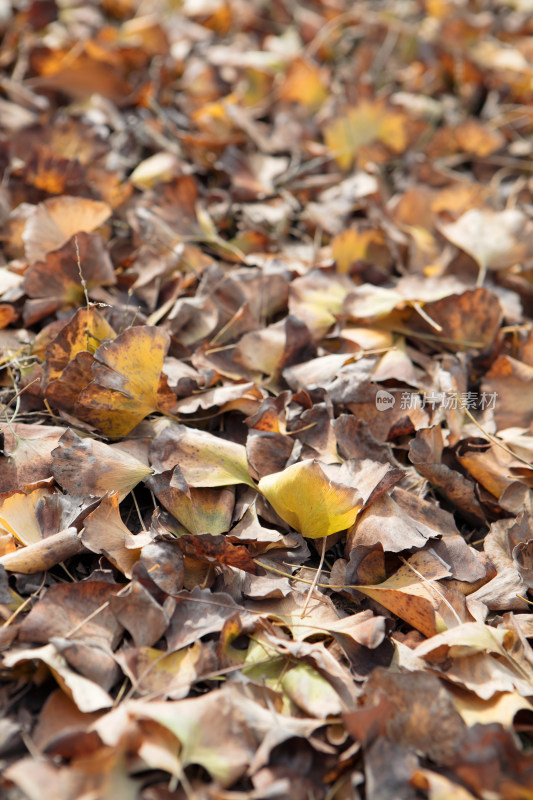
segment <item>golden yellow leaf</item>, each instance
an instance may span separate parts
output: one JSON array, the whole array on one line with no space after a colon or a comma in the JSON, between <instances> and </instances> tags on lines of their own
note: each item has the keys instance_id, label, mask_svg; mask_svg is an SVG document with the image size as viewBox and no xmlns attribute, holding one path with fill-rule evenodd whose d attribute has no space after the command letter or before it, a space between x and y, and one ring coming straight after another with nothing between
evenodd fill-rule
<instances>
[{"instance_id":1,"label":"golden yellow leaf","mask_svg":"<svg viewBox=\"0 0 533 800\"><path fill-rule=\"evenodd\" d=\"M385 145L394 153L400 153L404 151L408 143L405 114L390 110L380 101L371 102L363 100L359 105L348 110L346 115L333 120L326 125L324 131L325 142L330 154L337 162L340 168L346 170L351 167L360 149L377 141Z\"/></svg>"},{"instance_id":2,"label":"golden yellow leaf","mask_svg":"<svg viewBox=\"0 0 533 800\"><path fill-rule=\"evenodd\" d=\"M384 237L380 232L375 230L359 231L353 228L350 228L336 235L332 241L332 246L333 256L336 262L338 273L347 273L352 263L358 260L371 260L369 256L369 252L372 246L384 246Z\"/></svg>"},{"instance_id":3,"label":"golden yellow leaf","mask_svg":"<svg viewBox=\"0 0 533 800\"><path fill-rule=\"evenodd\" d=\"M11 493L0 504L0 526L9 532L23 545L29 545L41 541L42 537L41 530L36 515L38 503L45 497L50 496L50 490L46 488L38 488L27 494L19 491Z\"/></svg>"},{"instance_id":4,"label":"golden yellow leaf","mask_svg":"<svg viewBox=\"0 0 533 800\"><path fill-rule=\"evenodd\" d=\"M164 359L169 341L168 334L159 328L147 326L128 328L113 341L100 346L94 355L95 361L92 368L94 379L80 394L76 406L76 413L79 418L95 427L107 436L114 437L125 436L150 413L160 409L163 398L159 394L159 386Z\"/></svg>"},{"instance_id":5,"label":"golden yellow leaf","mask_svg":"<svg viewBox=\"0 0 533 800\"><path fill-rule=\"evenodd\" d=\"M320 538L348 528L353 524L363 501L357 489L341 483L336 483L334 479L335 470L333 465L320 464L316 459L309 459L293 465L282 471L263 477L258 485L259 490L266 497L280 517L307 538Z\"/></svg>"},{"instance_id":6,"label":"golden yellow leaf","mask_svg":"<svg viewBox=\"0 0 533 800\"><path fill-rule=\"evenodd\" d=\"M46 386L58 378L69 363L80 352L89 352L93 355L103 341L115 338L115 332L105 319L95 307L80 308L61 330L56 337L46 348L46 362L43 381Z\"/></svg>"},{"instance_id":7,"label":"golden yellow leaf","mask_svg":"<svg viewBox=\"0 0 533 800\"><path fill-rule=\"evenodd\" d=\"M299 103L313 109L318 108L326 99L328 94L320 68L310 60L303 58L296 58L290 66L280 90L280 97L286 101Z\"/></svg>"}]
</instances>

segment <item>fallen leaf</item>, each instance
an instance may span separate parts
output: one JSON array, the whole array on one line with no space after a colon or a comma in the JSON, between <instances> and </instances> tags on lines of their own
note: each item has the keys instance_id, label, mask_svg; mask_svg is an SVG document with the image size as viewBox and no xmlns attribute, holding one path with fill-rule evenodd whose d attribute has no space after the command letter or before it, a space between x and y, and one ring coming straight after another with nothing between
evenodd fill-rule
<instances>
[{"instance_id":1,"label":"fallen leaf","mask_svg":"<svg viewBox=\"0 0 533 800\"><path fill-rule=\"evenodd\" d=\"M23 486L30 488L38 488L32 485L51 477L51 453L65 429L59 426L54 428L37 424L12 423L10 427L6 425L1 432L4 441L3 453L0 457L0 480L4 493L14 491Z\"/></svg>"},{"instance_id":2,"label":"fallen leaf","mask_svg":"<svg viewBox=\"0 0 533 800\"><path fill-rule=\"evenodd\" d=\"M363 503L362 498L357 489L335 481L336 473L332 465L326 465L310 459L297 463L280 472L263 477L258 485L258 489L268 500L279 515L304 537L313 538L321 538L345 529L352 525Z\"/></svg>"},{"instance_id":3,"label":"fallen leaf","mask_svg":"<svg viewBox=\"0 0 533 800\"><path fill-rule=\"evenodd\" d=\"M43 662L50 670L59 685L75 703L81 712L88 713L111 707L113 703L112 698L97 684L76 673L68 667L66 660L57 651L53 644L47 644L42 647L29 650L19 650L3 655L3 666L9 669L15 667L21 663L36 660Z\"/></svg>"},{"instance_id":4,"label":"fallen leaf","mask_svg":"<svg viewBox=\"0 0 533 800\"><path fill-rule=\"evenodd\" d=\"M169 425L154 439L150 452L150 461L157 471L169 470L179 464L180 469L187 484L192 487L212 487L225 486L243 483L255 486L249 475L245 448L241 445L215 436L207 432L190 428L183 425Z\"/></svg>"},{"instance_id":5,"label":"fallen leaf","mask_svg":"<svg viewBox=\"0 0 533 800\"><path fill-rule=\"evenodd\" d=\"M52 452L52 473L58 484L75 497L103 497L112 488L118 492L118 499L120 503L138 483L152 473L152 469L125 452L107 445L95 439L82 439L68 428L59 441L58 445Z\"/></svg>"},{"instance_id":6,"label":"fallen leaf","mask_svg":"<svg viewBox=\"0 0 533 800\"><path fill-rule=\"evenodd\" d=\"M163 703L135 701L130 710L138 717L152 719L170 730L181 744L180 761L182 765L196 764L201 766L224 787L230 786L245 773L255 751L256 739L246 722L237 700L231 692L222 689L214 693L179 701Z\"/></svg>"},{"instance_id":7,"label":"fallen leaf","mask_svg":"<svg viewBox=\"0 0 533 800\"><path fill-rule=\"evenodd\" d=\"M79 418L101 430L105 435L116 438L127 434L149 414L157 410L168 408L174 397L168 390L164 398L158 394L164 357L169 343L168 335L159 328L141 326L128 329L108 344L104 343L95 351L92 369L95 378L79 395L76 406L76 413Z\"/></svg>"},{"instance_id":8,"label":"fallen leaf","mask_svg":"<svg viewBox=\"0 0 533 800\"><path fill-rule=\"evenodd\" d=\"M305 105L311 110L318 109L327 98L327 89L320 68L310 60L303 58L297 58L291 63L280 88L280 96L283 100Z\"/></svg>"},{"instance_id":9,"label":"fallen leaf","mask_svg":"<svg viewBox=\"0 0 533 800\"><path fill-rule=\"evenodd\" d=\"M119 510L119 499L116 491L110 495L103 497L99 506L86 517L81 535L81 540L85 547L94 552L102 554L128 578L132 578L132 569L139 559L142 546L148 542L143 535L134 536L122 522Z\"/></svg>"},{"instance_id":10,"label":"fallen leaf","mask_svg":"<svg viewBox=\"0 0 533 800\"><path fill-rule=\"evenodd\" d=\"M30 325L57 310L78 306L83 300L85 291L90 290L98 286L109 286L115 284L116 280L112 264L102 239L95 234L81 232L76 234L63 245L44 255L42 260L36 261L25 273L23 287L29 299L25 303L23 315L25 324Z\"/></svg>"},{"instance_id":11,"label":"fallen leaf","mask_svg":"<svg viewBox=\"0 0 533 800\"><path fill-rule=\"evenodd\" d=\"M458 612L452 605L453 597L442 583L437 585L435 581L449 576L449 571L440 559L420 552L413 556L389 578L380 584L369 586L356 586L357 591L373 599L409 623L426 636L431 637L430 642L434 640L435 636L449 624L457 624L460 619ZM460 599L456 597L455 603Z\"/></svg>"},{"instance_id":12,"label":"fallen leaf","mask_svg":"<svg viewBox=\"0 0 533 800\"><path fill-rule=\"evenodd\" d=\"M384 103L380 101L371 102L363 100L360 104L348 110L346 114L330 122L325 126L324 135L327 148L331 155L337 162L341 169L346 170L350 168L362 148L377 141L381 143L394 153L400 153L408 146L408 137L406 127L407 119L403 113L388 109Z\"/></svg>"},{"instance_id":13,"label":"fallen leaf","mask_svg":"<svg viewBox=\"0 0 533 800\"><path fill-rule=\"evenodd\" d=\"M153 476L147 484L165 507L181 524L188 531L194 534L216 534L225 533L230 528L235 501L234 491L230 488L189 487L185 481L181 469L177 465L174 469Z\"/></svg>"},{"instance_id":14,"label":"fallen leaf","mask_svg":"<svg viewBox=\"0 0 533 800\"><path fill-rule=\"evenodd\" d=\"M9 532L23 545L29 545L42 541L42 530L38 518L38 510L42 505L44 499L49 497L51 493L50 488L37 488L27 493L20 491L13 492L0 500L0 525Z\"/></svg>"},{"instance_id":15,"label":"fallen leaf","mask_svg":"<svg viewBox=\"0 0 533 800\"><path fill-rule=\"evenodd\" d=\"M163 607L152 597L150 593L139 581L133 580L127 588L119 595L115 595L110 598L110 607L119 622L130 634L136 647L150 646L156 643L164 634L168 626L169 618Z\"/></svg>"},{"instance_id":16,"label":"fallen leaf","mask_svg":"<svg viewBox=\"0 0 533 800\"><path fill-rule=\"evenodd\" d=\"M148 695L152 698L162 696L175 700L187 697L193 684L197 679L205 660L203 646L201 642L196 642L189 646L174 652L167 652L149 647L139 647L127 650L117 655L119 662L135 688L136 696Z\"/></svg>"},{"instance_id":17,"label":"fallen leaf","mask_svg":"<svg viewBox=\"0 0 533 800\"><path fill-rule=\"evenodd\" d=\"M34 211L27 221L22 238L24 242L26 255L30 262L40 261L44 260L49 252L57 250L67 243L70 238L76 234L93 232L105 223L112 211L111 207L106 203L85 198L63 195L48 199L36 206Z\"/></svg>"},{"instance_id":18,"label":"fallen leaf","mask_svg":"<svg viewBox=\"0 0 533 800\"><path fill-rule=\"evenodd\" d=\"M533 243L532 232L528 226L525 214L515 207L500 212L487 209L470 209L454 222L440 225L440 230L447 239L470 255L476 262L479 268L477 285L482 285L487 271L506 269L530 257Z\"/></svg>"}]
</instances>

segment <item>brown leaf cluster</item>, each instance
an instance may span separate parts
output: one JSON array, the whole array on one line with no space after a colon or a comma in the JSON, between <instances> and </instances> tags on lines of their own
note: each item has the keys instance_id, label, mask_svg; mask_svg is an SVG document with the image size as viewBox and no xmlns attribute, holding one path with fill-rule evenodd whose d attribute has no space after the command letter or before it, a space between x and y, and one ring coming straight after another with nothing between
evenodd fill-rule
<instances>
[{"instance_id":1,"label":"brown leaf cluster","mask_svg":"<svg viewBox=\"0 0 533 800\"><path fill-rule=\"evenodd\" d=\"M286 800L427 800L533 798L533 616L529 611L533 586L533 189L532 178L533 25L527 0L390 2L217 0L206 2L16 0L0 4L0 585L0 794L8 800Z\"/></svg>"}]
</instances>

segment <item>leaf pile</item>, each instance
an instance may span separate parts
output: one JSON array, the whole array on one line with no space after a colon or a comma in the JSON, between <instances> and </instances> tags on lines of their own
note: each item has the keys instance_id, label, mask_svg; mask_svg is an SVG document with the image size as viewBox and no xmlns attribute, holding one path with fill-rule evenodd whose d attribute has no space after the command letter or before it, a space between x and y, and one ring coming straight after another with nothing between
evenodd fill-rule
<instances>
[{"instance_id":1,"label":"leaf pile","mask_svg":"<svg viewBox=\"0 0 533 800\"><path fill-rule=\"evenodd\" d=\"M333 800L533 797L533 625L528 593L533 587L533 353L532 20L526 0L388 2L217 0L207 2L19 0L1 4L0 185L0 438L0 755L2 795L11 800L156 800L298 798Z\"/></svg>"}]
</instances>

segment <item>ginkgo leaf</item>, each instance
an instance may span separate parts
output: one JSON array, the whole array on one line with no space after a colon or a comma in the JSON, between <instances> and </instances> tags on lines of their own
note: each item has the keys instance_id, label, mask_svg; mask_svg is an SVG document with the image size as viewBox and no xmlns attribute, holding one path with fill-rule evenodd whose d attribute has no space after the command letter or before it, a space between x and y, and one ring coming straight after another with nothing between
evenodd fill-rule
<instances>
[{"instance_id":1,"label":"ginkgo leaf","mask_svg":"<svg viewBox=\"0 0 533 800\"><path fill-rule=\"evenodd\" d=\"M183 425L170 425L154 440L150 453L150 461L157 470L162 471L170 469L178 464L188 486L196 487L209 487L226 486L243 483L256 487L249 474L245 447L236 443L222 439L204 431L193 429Z\"/></svg>"},{"instance_id":2,"label":"ginkgo leaf","mask_svg":"<svg viewBox=\"0 0 533 800\"><path fill-rule=\"evenodd\" d=\"M524 258L527 252L526 241L523 234L526 227L527 219L524 213L517 208L507 209L500 212L487 209L478 209L474 208L467 211L454 222L440 225L440 230L448 240L467 253L476 261L479 267L478 285L482 284L487 270L497 270L512 266Z\"/></svg>"},{"instance_id":3,"label":"ginkgo leaf","mask_svg":"<svg viewBox=\"0 0 533 800\"><path fill-rule=\"evenodd\" d=\"M101 504L90 514L86 517L81 538L84 545L91 551L105 555L126 577L131 578L131 570L140 557L142 546L148 543L142 534L133 535L122 521L120 516L118 496L116 492L103 498Z\"/></svg>"},{"instance_id":4,"label":"ginkgo leaf","mask_svg":"<svg viewBox=\"0 0 533 800\"><path fill-rule=\"evenodd\" d=\"M106 203L85 198L63 195L50 198L36 206L35 211L29 218L22 236L27 257L32 262L45 259L47 253L61 247L75 234L83 231L89 233L97 229L108 219L112 212L111 207Z\"/></svg>"},{"instance_id":5,"label":"ginkgo leaf","mask_svg":"<svg viewBox=\"0 0 533 800\"><path fill-rule=\"evenodd\" d=\"M354 522L359 511L363 504L363 500L358 490L345 484L335 482L335 465L322 464L314 459L308 459L293 465L282 471L263 477L258 485L258 489L266 497L280 517L307 538L321 538L350 527Z\"/></svg>"},{"instance_id":6,"label":"ginkgo leaf","mask_svg":"<svg viewBox=\"0 0 533 800\"><path fill-rule=\"evenodd\" d=\"M76 415L110 437L121 437L127 434L149 414L160 408L159 386L164 359L169 342L169 335L158 327L140 326L127 329L113 341L100 346L96 352L93 366L94 380L80 393L76 407Z\"/></svg>"},{"instance_id":7,"label":"ginkgo leaf","mask_svg":"<svg viewBox=\"0 0 533 800\"><path fill-rule=\"evenodd\" d=\"M343 705L339 696L328 680L310 665L303 662L285 672L280 681L282 688L289 698L307 714L312 716L325 718L330 715L341 714L343 710Z\"/></svg>"},{"instance_id":8,"label":"ginkgo leaf","mask_svg":"<svg viewBox=\"0 0 533 800\"><path fill-rule=\"evenodd\" d=\"M37 660L43 662L49 668L61 689L72 699L80 711L88 713L112 706L113 700L103 688L94 682L79 674L70 668L65 658L56 648L53 644L47 644L39 648L14 651L4 656L4 667L12 668L21 663Z\"/></svg>"},{"instance_id":9,"label":"ginkgo leaf","mask_svg":"<svg viewBox=\"0 0 533 800\"><path fill-rule=\"evenodd\" d=\"M301 104L311 109L316 109L322 105L328 96L328 92L321 69L310 60L302 58L296 58L289 67L285 79L280 88L280 96L284 100Z\"/></svg>"},{"instance_id":10,"label":"ginkgo leaf","mask_svg":"<svg viewBox=\"0 0 533 800\"><path fill-rule=\"evenodd\" d=\"M46 348L46 359L43 380L47 400L54 406L68 411L72 410L80 393L93 379L92 367L95 352L103 342L115 338L116 334L114 330L96 308L90 307L78 310Z\"/></svg>"},{"instance_id":11,"label":"ginkgo leaf","mask_svg":"<svg viewBox=\"0 0 533 800\"><path fill-rule=\"evenodd\" d=\"M178 465L172 473L168 472L152 476L148 484L159 500L176 519L189 531L194 534L203 534L208 533L215 534L224 533L229 530L235 503L234 490L230 488L206 487L189 487L184 479Z\"/></svg>"},{"instance_id":12,"label":"ginkgo leaf","mask_svg":"<svg viewBox=\"0 0 533 800\"><path fill-rule=\"evenodd\" d=\"M128 711L139 718L152 719L169 730L181 744L180 760L183 767L192 764L200 765L223 787L229 787L242 776L248 768L255 752L256 743L245 717L241 710L242 703L229 691L223 688L218 691L178 701L162 702L131 701Z\"/></svg>"},{"instance_id":13,"label":"ginkgo leaf","mask_svg":"<svg viewBox=\"0 0 533 800\"><path fill-rule=\"evenodd\" d=\"M95 307L79 309L46 348L46 361L44 379L46 384L58 377L69 362L78 352L87 351L94 354L103 341L115 338L115 332L103 316Z\"/></svg>"},{"instance_id":14,"label":"ginkgo leaf","mask_svg":"<svg viewBox=\"0 0 533 800\"><path fill-rule=\"evenodd\" d=\"M291 314L304 321L314 337L321 338L336 321L338 316L342 313L344 301L354 287L348 276L332 275L317 271L312 271L304 276L296 279L290 284L289 305L289 310Z\"/></svg>"},{"instance_id":15,"label":"ginkgo leaf","mask_svg":"<svg viewBox=\"0 0 533 800\"><path fill-rule=\"evenodd\" d=\"M23 313L25 324L32 324L57 309L76 306L83 301L84 291L99 286L109 286L117 283L112 263L102 238L94 233L79 232L59 248L49 253L30 267L24 275L23 289L29 298L26 302Z\"/></svg>"},{"instance_id":16,"label":"ginkgo leaf","mask_svg":"<svg viewBox=\"0 0 533 800\"><path fill-rule=\"evenodd\" d=\"M27 494L21 491L12 492L0 502L0 526L11 533L22 545L29 545L41 541L42 533L37 517L37 508L41 500L50 495L50 490L46 488L37 488Z\"/></svg>"},{"instance_id":17,"label":"ginkgo leaf","mask_svg":"<svg viewBox=\"0 0 533 800\"><path fill-rule=\"evenodd\" d=\"M450 575L444 562L423 551L419 550L389 578L379 584L366 586L358 585L356 590L375 600L428 637L433 641L436 635L446 629L450 616L456 614L451 608L442 585L437 586L435 582Z\"/></svg>"},{"instance_id":18,"label":"ginkgo leaf","mask_svg":"<svg viewBox=\"0 0 533 800\"><path fill-rule=\"evenodd\" d=\"M343 274L348 272L351 265L358 260L372 261L373 251L385 247L385 238L382 232L373 229L367 230L358 230L354 228L349 228L336 235L331 242L333 255L337 266L337 272Z\"/></svg>"},{"instance_id":19,"label":"ginkgo leaf","mask_svg":"<svg viewBox=\"0 0 533 800\"><path fill-rule=\"evenodd\" d=\"M359 105L348 110L346 115L334 119L325 126L324 135L327 148L342 169L349 169L361 148L376 141L382 142L391 150L396 153L400 153L406 148L408 141L406 129L406 118L404 114L397 111L391 111L380 101L371 102L363 101Z\"/></svg>"},{"instance_id":20,"label":"ginkgo leaf","mask_svg":"<svg viewBox=\"0 0 533 800\"><path fill-rule=\"evenodd\" d=\"M57 446L52 452L52 474L61 487L73 496L83 498L87 496L103 497L109 490L117 491L119 502L144 478L151 473L152 469L124 451L92 439L82 439L71 430L67 430L61 438Z\"/></svg>"},{"instance_id":21,"label":"ginkgo leaf","mask_svg":"<svg viewBox=\"0 0 533 800\"><path fill-rule=\"evenodd\" d=\"M166 652L150 647L139 647L119 652L117 656L125 672L135 685L137 695L160 694L173 699L179 699L188 695L192 684L197 677L198 669L202 664L203 649L201 641L196 641L192 645L174 652Z\"/></svg>"}]
</instances>

